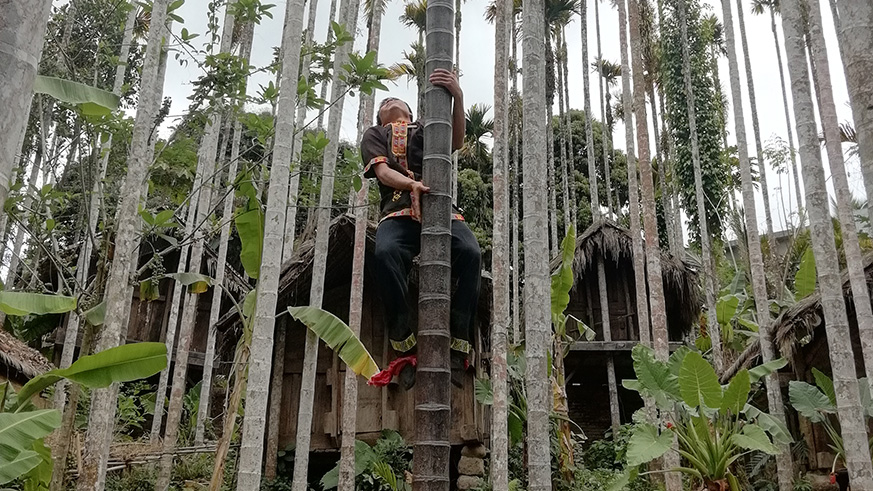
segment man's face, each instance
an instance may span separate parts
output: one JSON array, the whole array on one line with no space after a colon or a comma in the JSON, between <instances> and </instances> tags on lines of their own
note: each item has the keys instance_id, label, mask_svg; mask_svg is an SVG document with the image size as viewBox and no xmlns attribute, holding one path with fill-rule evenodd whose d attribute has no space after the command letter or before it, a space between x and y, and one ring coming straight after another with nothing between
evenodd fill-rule
<instances>
[{"instance_id":1,"label":"man's face","mask_svg":"<svg viewBox=\"0 0 873 491\"><path fill-rule=\"evenodd\" d=\"M408 107L406 103L399 99L391 98L384 101L380 107L379 112L380 119L383 124L392 123L398 121L411 121L411 115Z\"/></svg>"}]
</instances>

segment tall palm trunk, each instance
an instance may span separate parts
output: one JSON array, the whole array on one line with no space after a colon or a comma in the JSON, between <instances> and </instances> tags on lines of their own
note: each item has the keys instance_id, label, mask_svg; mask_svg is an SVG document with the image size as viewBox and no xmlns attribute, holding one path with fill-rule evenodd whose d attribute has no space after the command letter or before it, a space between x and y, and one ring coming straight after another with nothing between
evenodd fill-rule
<instances>
[{"instance_id":1,"label":"tall palm trunk","mask_svg":"<svg viewBox=\"0 0 873 491\"><path fill-rule=\"evenodd\" d=\"M104 301L106 306L104 326L96 345L96 353L120 345L126 336L132 292L130 284L130 275L135 259L134 252L137 246L139 216L138 209L152 154L148 149L153 146L153 125L161 104L163 86L160 82L159 67L162 60L162 45L166 35L167 11L169 0L154 0L152 8L151 27L144 58L139 99L131 141L126 177L120 194L121 198L117 214L117 224L113 262L109 273ZM86 433L82 471L79 475L77 490L100 490L104 488L109 448L115 419L118 385L93 391L88 429Z\"/></svg>"},{"instance_id":2,"label":"tall palm trunk","mask_svg":"<svg viewBox=\"0 0 873 491\"><path fill-rule=\"evenodd\" d=\"M349 314L349 325L356 335L360 334L362 314L366 240L368 224L368 199L369 181L363 178L361 189L356 193L352 192L355 220L354 251L352 269L352 279ZM355 373L347 367L343 384L342 433L338 491L354 491L355 481L355 450L358 392L358 381ZM376 4L370 13L367 51L377 53L374 62L378 61L378 54L380 46L382 17L384 13L383 6ZM362 94L358 118L358 142L362 139L364 132L372 125L375 106L375 93Z\"/></svg>"},{"instance_id":3,"label":"tall palm trunk","mask_svg":"<svg viewBox=\"0 0 873 491\"><path fill-rule=\"evenodd\" d=\"M551 241L550 257L554 257L558 249L560 248L557 216L556 177L554 153L553 131L551 110L549 110L546 139L548 148L547 159L548 166L547 171L549 202L549 226Z\"/></svg>"},{"instance_id":4,"label":"tall palm trunk","mask_svg":"<svg viewBox=\"0 0 873 491\"><path fill-rule=\"evenodd\" d=\"M185 242L180 249L179 262L177 266L177 274L189 271L189 254L191 247L186 238L199 233L197 226L203 222L198 216L198 210L206 181L213 174L216 150L221 123L221 118L217 115L213 115L208 123L201 141L199 157L187 212L185 216ZM167 350L167 366L160 374L150 438L152 442L157 442L160 437L167 391L171 367L174 359L178 367L178 356L173 356L176 349L180 317L182 313L183 285L174 281L172 287L170 311L165 339ZM233 16L228 13L225 18L221 41L221 52L229 52L234 24ZM185 330L185 317L182 316L182 330ZM199 273L199 266L195 271L192 264L191 272ZM205 202L204 210L209 207L209 202ZM212 162L212 170L207 166ZM191 263L195 262L192 254ZM167 429L170 427L168 420ZM181 342L177 345L182 346Z\"/></svg>"},{"instance_id":5,"label":"tall palm trunk","mask_svg":"<svg viewBox=\"0 0 873 491\"><path fill-rule=\"evenodd\" d=\"M77 283L83 290L86 286L90 271L90 260L96 241L95 235L99 219L99 206L102 195L102 182L105 176L112 143L112 134L102 143L100 164L93 177L87 214L88 225L87 236L84 238L77 262ZM67 403L67 384L62 382L57 386L54 406L65 415L63 423L57 434L59 443L54 449L51 491L61 491L63 484L63 477L66 469L67 457L74 421L74 417L67 417L65 407ZM122 62L117 66L112 90L115 95L120 96L124 81L137 11L137 7L131 7L123 31L123 39L119 58ZM64 342L61 354L60 368L67 368L72 363L77 344L78 332L81 319L74 311L70 313L65 326ZM70 394L70 404L75 405L78 401L78 393L75 398Z\"/></svg>"},{"instance_id":6,"label":"tall palm trunk","mask_svg":"<svg viewBox=\"0 0 873 491\"><path fill-rule=\"evenodd\" d=\"M237 120L233 127L233 137L230 160L228 164L227 177L225 189L227 193L224 198L218 255L217 260L215 283L210 311L208 339L204 365L204 373L201 385L200 403L198 409L195 437L195 445L202 444L205 439L205 421L209 417L212 381L212 373L215 354L215 345L216 329L220 314L223 295L228 293L224 288L231 220L234 210L234 203L232 190L237 175L242 131L242 124ZM225 161L223 153L221 161Z\"/></svg>"},{"instance_id":7,"label":"tall palm trunk","mask_svg":"<svg viewBox=\"0 0 873 491\"><path fill-rule=\"evenodd\" d=\"M339 147L339 140L346 83L340 77L343 65L348 61L348 54L351 49L350 42L338 47L335 57L331 101L335 101L330 111L327 136L331 142L325 147L320 185L321 192L317 214L317 230L315 244L315 256L310 293L310 305L321 308L323 302L327 255L330 232L331 213L334 185L334 174ZM317 356L319 340L313 331L307 330L305 344L297 428L293 487L294 491L305 491L308 485L307 478L315 388ZM359 8L359 0L343 0L341 5L340 22L348 32L355 33Z\"/></svg>"},{"instance_id":8,"label":"tall palm trunk","mask_svg":"<svg viewBox=\"0 0 873 491\"><path fill-rule=\"evenodd\" d=\"M566 26L561 30L562 48L562 67L564 86L566 108L565 113L565 129L568 158L568 166L566 170L566 174L563 178L567 185L565 191L570 197L570 207L571 223L576 227L577 205L575 174L575 153L573 141L572 122L569 92L569 63L566 36Z\"/></svg>"},{"instance_id":9,"label":"tall palm trunk","mask_svg":"<svg viewBox=\"0 0 873 491\"><path fill-rule=\"evenodd\" d=\"M454 16L455 15L454 23L455 31L455 61L454 68L459 77L461 73L460 62L460 42L462 23L462 2L466 0L456 0ZM459 195L458 190L459 162L459 151L454 151L452 155L452 177L451 186L453 199L453 203L457 205Z\"/></svg>"},{"instance_id":10,"label":"tall palm trunk","mask_svg":"<svg viewBox=\"0 0 873 491\"><path fill-rule=\"evenodd\" d=\"M771 25L771 30L773 34L780 77L780 87L782 91L783 104L785 116L786 128L790 152L789 153L792 166L792 171L799 217L799 225L803 226L803 219L800 210L803 205L803 194L800 183L800 176L801 170L796 158L795 146L790 114L782 57L782 50L780 45L776 22L776 8L770 7Z\"/></svg>"},{"instance_id":11,"label":"tall palm trunk","mask_svg":"<svg viewBox=\"0 0 873 491\"><path fill-rule=\"evenodd\" d=\"M870 297L864 272L864 263L859 243L852 203L852 197L847 177L841 143L840 127L833 96L832 85L829 70L829 63L819 4L819 0L809 0L809 21L813 71L820 115L824 132L829 165L836 195L847 267L853 296L853 301L868 381L873 381L873 310L870 303Z\"/></svg>"},{"instance_id":12,"label":"tall palm trunk","mask_svg":"<svg viewBox=\"0 0 873 491\"><path fill-rule=\"evenodd\" d=\"M773 241L773 224L770 205L769 190L767 183L767 164L764 159L761 135L757 109L756 95L746 33L742 0L737 0L737 17L739 25L739 31L745 67L748 93L751 110L752 125L755 142L756 154L759 171L760 182L764 208L765 221L767 229L767 236L769 240ZM733 45L728 45L728 50L734 50ZM731 31L734 26L730 26Z\"/></svg>"},{"instance_id":13,"label":"tall palm trunk","mask_svg":"<svg viewBox=\"0 0 873 491\"><path fill-rule=\"evenodd\" d=\"M853 489L865 491L873 489L873 477L866 428L852 351L846 307L843 295L832 222L829 213L829 202L821 160L803 41L800 6L792 2L781 3L783 29L796 118L796 125L806 194L811 236L820 290L836 396L837 410L845 451L845 459Z\"/></svg>"},{"instance_id":14,"label":"tall palm trunk","mask_svg":"<svg viewBox=\"0 0 873 491\"><path fill-rule=\"evenodd\" d=\"M546 94L547 114L546 139L548 168L549 216L549 221L551 241L550 257L554 257L556 252L560 247L559 240L557 214L556 183L557 184L555 164L553 116L554 110L555 88L555 54L551 39L551 26L547 25L544 40L546 51Z\"/></svg>"},{"instance_id":15,"label":"tall palm trunk","mask_svg":"<svg viewBox=\"0 0 873 491\"><path fill-rule=\"evenodd\" d=\"M290 180L283 248L283 258L289 258L293 249L296 234L300 180L302 170L302 158L301 160L303 133L302 129L304 126L307 113L307 99L305 94L300 98L293 137L293 157L290 163L294 169ZM310 53L317 14L318 0L310 0L310 6L308 16L308 25L303 43L307 48L301 64L300 77L309 82L311 57ZM332 7L335 11L335 0L333 0Z\"/></svg>"},{"instance_id":16,"label":"tall palm trunk","mask_svg":"<svg viewBox=\"0 0 873 491\"><path fill-rule=\"evenodd\" d=\"M167 350L167 367L160 373L156 397L156 401L150 437L151 442L158 442L160 438L170 372L176 343L176 336L182 299L183 285L174 281L171 290L171 302L165 337L165 343ZM185 222L184 238L190 237L193 233L196 220L196 208L202 183L203 174L202 167L198 164L196 171L189 203L187 210L182 218ZM180 247L179 261L177 268L177 273L183 273L187 271L187 267L190 247L187 241Z\"/></svg>"},{"instance_id":17,"label":"tall palm trunk","mask_svg":"<svg viewBox=\"0 0 873 491\"><path fill-rule=\"evenodd\" d=\"M603 61L602 56L600 26L599 6L600 0L594 0L595 12L596 40L598 65L599 99L601 115L602 133L603 161L607 203L607 217L612 220L613 207L609 155L609 129L607 123L607 113L608 107L605 107L605 102L606 96L604 88L604 80L602 68Z\"/></svg>"},{"instance_id":18,"label":"tall palm trunk","mask_svg":"<svg viewBox=\"0 0 873 491\"><path fill-rule=\"evenodd\" d=\"M328 78L330 75L330 65L326 62L322 76L323 80L321 87L320 98L322 100L326 100L328 93ZM338 2L338 0L331 0L328 25L336 20L337 21L341 20L336 17ZM325 129L323 123L326 112L323 111L318 114L317 128L321 130ZM330 43L333 39L333 29L327 29L325 44Z\"/></svg>"},{"instance_id":19,"label":"tall palm trunk","mask_svg":"<svg viewBox=\"0 0 873 491\"><path fill-rule=\"evenodd\" d=\"M629 26L630 26L632 71L634 84L634 111L636 126L639 171L640 171L644 231L645 231L648 285L650 292L650 307L654 350L659 359L666 359L669 355L665 305L661 269L659 240L655 210L653 175L650 158L650 148L645 105L645 83L643 72L639 26L639 0L629 0L630 9Z\"/></svg>"},{"instance_id":20,"label":"tall palm trunk","mask_svg":"<svg viewBox=\"0 0 873 491\"><path fill-rule=\"evenodd\" d=\"M838 35L842 52L848 90L857 135L861 165L867 196L873 196L873 110L873 84L869 83L873 75L873 20L873 5L864 0L838 0L839 15L840 31ZM873 218L873 206L868 206L869 217Z\"/></svg>"},{"instance_id":21,"label":"tall palm trunk","mask_svg":"<svg viewBox=\"0 0 873 491\"><path fill-rule=\"evenodd\" d=\"M520 344L523 337L520 319L520 293L519 244L520 240L519 211L520 205L519 201L520 151L519 141L520 119L521 115L518 111L518 107L514 98L519 96L517 85L518 75L517 24L514 10L511 19L511 94L510 107L511 129L512 133L511 137L513 149L512 154L512 168L513 172L511 184L512 203L512 320L513 344Z\"/></svg>"},{"instance_id":22,"label":"tall palm trunk","mask_svg":"<svg viewBox=\"0 0 873 491\"><path fill-rule=\"evenodd\" d=\"M543 0L527 0L523 8L524 103L524 184L525 276L525 333L527 364L525 377L529 411L528 418L528 472L531 491L551 491L550 421L550 388L548 382L548 351L551 335L547 230L547 188L545 162L541 157L546 151L547 134L549 130L545 88L545 47L542 42L545 33ZM583 22L583 58L587 60L584 38L585 26Z\"/></svg>"},{"instance_id":23,"label":"tall palm trunk","mask_svg":"<svg viewBox=\"0 0 873 491\"><path fill-rule=\"evenodd\" d=\"M703 282L707 311L707 328L709 332L712 346L714 366L717 372L721 372L724 364L721 342L721 336L716 314L715 285L716 278L712 268L712 257L703 183L696 118L696 107L694 87L691 77L691 67L687 29L685 0L677 0L678 7L679 21L681 35L683 74L687 103L687 109L690 132L691 149L694 173L696 202L701 246Z\"/></svg>"},{"instance_id":24,"label":"tall palm trunk","mask_svg":"<svg viewBox=\"0 0 873 491\"><path fill-rule=\"evenodd\" d=\"M420 264L419 329L419 352L414 417L416 423L413 468L413 490L418 491L447 491L449 487L449 442L451 411L449 324L450 304L449 296L451 271L448 256L451 239L451 146L453 102L446 90L429 87L426 93L426 106L423 173L422 181L428 184L432 191L422 199L422 224ZM452 27L454 9L453 0L429 0L426 13L426 68L419 80L426 80L425 76L438 68L449 69L454 39Z\"/></svg>"},{"instance_id":25,"label":"tall palm trunk","mask_svg":"<svg viewBox=\"0 0 873 491\"><path fill-rule=\"evenodd\" d=\"M201 445L205 439L205 423L209 415L209 406L211 398L212 380L217 332L216 327L219 319L224 290L224 282L227 252L234 197L232 190L236 177L242 132L241 124L237 120L233 125L231 149L232 153L228 171L227 187L224 196L224 208L222 216L219 247L212 299L208 328L206 349L195 430L194 445ZM254 22L242 27L243 32L240 44L240 58L246 62L250 59L252 50ZM225 19L224 37L230 38L235 21L233 16L227 15ZM220 116L213 119L216 126L215 144L218 145L217 134L222 119ZM221 167L216 167L217 174L212 181L216 184L220 182ZM240 94L245 94L247 80L244 80L240 89ZM218 162L225 162L225 156L223 152ZM230 48L228 39L228 46L221 46L222 50ZM231 119L234 115L228 114L226 119ZM226 138L230 137L231 131L228 130ZM230 128L230 121L225 124ZM211 193L214 199L217 194ZM209 209L214 209L210 203ZM217 193L220 197L223 193Z\"/></svg>"},{"instance_id":26,"label":"tall palm trunk","mask_svg":"<svg viewBox=\"0 0 873 491\"><path fill-rule=\"evenodd\" d=\"M55 134L51 152L46 146L48 127L52 116L46 109L50 110L50 107L43 109L42 99L38 104L41 109L40 140L25 188L25 193L21 205L21 210L30 210L40 173L43 167L43 161L49 162L55 152L54 147L60 135ZM4 284L12 286L18 283L19 277L23 276L18 273L25 237L31 221L25 216L20 216L21 223L17 225L7 273Z\"/></svg>"},{"instance_id":27,"label":"tall palm trunk","mask_svg":"<svg viewBox=\"0 0 873 491\"><path fill-rule=\"evenodd\" d=\"M508 489L508 419L507 406L508 402L507 369L507 335L510 328L510 262L509 211L510 207L509 178L509 126L508 59L513 2L506 1L498 4L499 8L495 21L494 124L493 174L494 186L494 229L492 266L494 318L491 333L491 373L493 392L491 444L491 482L494 489Z\"/></svg>"},{"instance_id":28,"label":"tall palm trunk","mask_svg":"<svg viewBox=\"0 0 873 491\"><path fill-rule=\"evenodd\" d=\"M87 236L83 242L77 263L77 283L84 286L88 279L90 268L90 260L96 240L95 234L99 218L99 206L101 199L102 182L105 177L108 161L111 151L113 139L111 133L108 138L101 146L101 158L99 167L92 178L92 186L89 196L89 204L87 213L88 225ZM130 53L137 7L131 5L123 31L123 37L119 59L122 62L117 65L112 91L115 95L120 96L123 86ZM61 356L60 368L67 368L72 363L77 339L79 323L79 318L75 311L70 314L66 324L64 343ZM63 410L64 401L63 390L56 393L61 396L55 399L55 405L59 410Z\"/></svg>"},{"instance_id":29,"label":"tall palm trunk","mask_svg":"<svg viewBox=\"0 0 873 491\"><path fill-rule=\"evenodd\" d=\"M21 138L29 116L34 83L44 43L46 27L52 4L51 0L40 0L23 2L19 0L0 0L0 12L3 12L3 20L0 24L0 39L4 39L12 45L0 52L0 66L5 67L0 74L0 86L5 87L0 96L0 108L5 116L0 119L0 206L4 204L8 194L15 156L21 149Z\"/></svg>"},{"instance_id":30,"label":"tall palm trunk","mask_svg":"<svg viewBox=\"0 0 873 491\"><path fill-rule=\"evenodd\" d=\"M296 90L282 90L279 95L275 136L265 221L263 248L264 253L259 273L248 373L245 416L239 453L238 479L237 490L243 491L260 488L263 451L263 439L266 432L266 415L269 396L270 377L279 279L281 272L281 256L268 252L282 250L285 238L284 231L288 201L290 169L287 162L291 162L296 101ZM282 41L282 82L285 87L295 87L298 79L303 18L303 0L287 0ZM227 418L234 419L229 413Z\"/></svg>"},{"instance_id":31,"label":"tall palm trunk","mask_svg":"<svg viewBox=\"0 0 873 491\"><path fill-rule=\"evenodd\" d=\"M725 35L734 121L743 190L743 203L745 215L750 266L761 340L763 361L773 360L772 335L770 328L770 313L764 271L763 255L761 248L753 183L747 145L742 94L736 49L736 42L733 25L731 3L727 0L722 0L722 9L725 28ZM787 445L782 445L777 460L777 471L780 490L785 491L792 489L793 475L793 465L790 450ZM778 375L774 373L765 379L767 389L769 409L772 415L784 424L784 411Z\"/></svg>"},{"instance_id":32,"label":"tall palm trunk","mask_svg":"<svg viewBox=\"0 0 873 491\"><path fill-rule=\"evenodd\" d=\"M631 83L631 71L628 57L627 10L624 0L618 0L619 34L621 54L622 103L624 112L625 138L628 160L628 178L630 225L632 240L636 302L636 312L639 329L640 342L646 346L651 346L651 332L649 322L649 312L646 275L645 271L646 261L641 227L637 160L635 156L635 147L633 121L633 107Z\"/></svg>"},{"instance_id":33,"label":"tall palm trunk","mask_svg":"<svg viewBox=\"0 0 873 491\"><path fill-rule=\"evenodd\" d=\"M597 210L592 215L592 220L596 220L596 216L600 211L599 196L596 179L597 173L596 159L594 151L593 124L593 119L591 115L590 92L590 80L587 69L589 62L588 50L587 17L587 0L582 0L582 4L580 8L580 12L582 62L583 69L583 87L584 105L586 128L586 138L588 169L588 176L590 188L590 203L592 211Z\"/></svg>"},{"instance_id":34,"label":"tall palm trunk","mask_svg":"<svg viewBox=\"0 0 873 491\"><path fill-rule=\"evenodd\" d=\"M649 288L650 317L652 326L653 347L657 358L665 362L669 356L669 339L666 321L666 308L663 287L659 240L655 210L655 202L653 176L650 158L650 150L645 101L645 81L642 54L642 41L640 31L640 13L639 0L629 0L629 29L631 41L631 53L634 87L634 103L638 149L638 161L640 173L643 216L646 243L647 275L647 284ZM679 491L683 488L681 480L674 473L668 473L665 477L666 490L671 491ZM665 462L670 468L678 464L678 456L674 451L665 455Z\"/></svg>"},{"instance_id":35,"label":"tall palm trunk","mask_svg":"<svg viewBox=\"0 0 873 491\"><path fill-rule=\"evenodd\" d=\"M563 65L566 63L566 54L562 53L561 33L564 29L562 28L556 35L557 53L556 59L559 63L557 67L556 88L557 88L559 104L559 115L557 123L557 130L559 135L560 157L560 165L562 197L562 204L564 231L568 230L571 224L571 211L569 197L568 175L567 170L568 166L567 135L565 124L567 114L565 110L565 85Z\"/></svg>"},{"instance_id":36,"label":"tall palm trunk","mask_svg":"<svg viewBox=\"0 0 873 491\"><path fill-rule=\"evenodd\" d=\"M672 255L677 257L681 257L681 242L677 240L677 235L675 229L674 211L670 197L670 193L666 170L667 164L666 153L661 142L664 133L661 132L657 107L657 101L652 77L647 77L647 92L649 99L652 112L652 122L654 134L655 150L655 154L658 165L658 175L661 194L660 195L662 207L664 211L668 242L668 247Z\"/></svg>"},{"instance_id":37,"label":"tall palm trunk","mask_svg":"<svg viewBox=\"0 0 873 491\"><path fill-rule=\"evenodd\" d=\"M156 487L156 491L163 491L169 488L174 456L182 414L182 407L186 386L188 362L200 297L200 293L192 292L189 286L185 299L180 327L164 437L162 443L163 450ZM220 112L214 112L202 138L198 157L202 162L202 188L197 194L197 204L195 216L195 228L188 270L193 273L200 274L207 232L203 225L209 216L212 193L213 176L216 168L216 156L222 120ZM225 18L224 33L221 42L221 52L229 52L231 44L230 40L234 22L231 12L228 8ZM254 25L250 23L243 26L240 44L243 58L250 48ZM204 395L202 383L200 399L208 398L208 392ZM214 344L214 334L208 334Z\"/></svg>"}]
</instances>

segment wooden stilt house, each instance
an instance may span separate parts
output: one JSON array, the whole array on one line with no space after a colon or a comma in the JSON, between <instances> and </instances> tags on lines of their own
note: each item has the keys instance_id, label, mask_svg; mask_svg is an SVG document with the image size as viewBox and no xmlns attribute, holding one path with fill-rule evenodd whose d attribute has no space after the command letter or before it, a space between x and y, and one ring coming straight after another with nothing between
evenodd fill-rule
<instances>
[{"instance_id":1,"label":"wooden stilt house","mask_svg":"<svg viewBox=\"0 0 873 491\"><path fill-rule=\"evenodd\" d=\"M582 428L589 439L601 438L611 426L629 422L634 411L642 406L642 401L636 392L628 391L621 386L621 380L635 378L630 351L640 342L640 327L637 312L632 239L629 231L611 222L602 222L593 226L577 237L574 265L575 280L567 313L583 322L596 332L595 340L588 341L581 337L572 345L570 354L565 359L568 402L571 419ZM691 328L697 324L701 308L700 289L696 272L688 262L662 251L661 257L662 275L671 350L679 346ZM604 313L601 307L598 271L601 263L605 273L609 330L604 329Z\"/></svg>"}]
</instances>

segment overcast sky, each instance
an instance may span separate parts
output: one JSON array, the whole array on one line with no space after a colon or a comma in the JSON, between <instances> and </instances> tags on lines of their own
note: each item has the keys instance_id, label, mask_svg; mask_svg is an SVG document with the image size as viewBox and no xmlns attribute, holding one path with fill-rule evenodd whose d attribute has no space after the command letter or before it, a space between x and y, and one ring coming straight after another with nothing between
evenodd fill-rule
<instances>
[{"instance_id":1,"label":"overcast sky","mask_svg":"<svg viewBox=\"0 0 873 491\"><path fill-rule=\"evenodd\" d=\"M776 134L787 142L787 136L776 56L769 15L757 16L750 14L750 1L743 1L762 139L766 141ZM464 4L461 37L461 80L467 107L475 103L493 104L494 29L482 18L487 0L469 0ZM401 61L411 42L417 39L417 33L398 22L404 4L401 0L390 1L384 17L379 59L386 66ZM274 47L280 44L284 14L284 2L272 0L279 4L272 10L274 19L266 19L255 30L251 64L263 67L271 62ZM170 58L164 94L173 99L171 115L179 116L186 110L192 81L203 73L195 62L184 66ZM830 58L835 100L840 122L851 122L851 113L831 15L829 9L823 9L822 14ZM582 79L590 63L583 63L581 57L581 34L579 17L575 16L567 30L569 55L570 103L572 108L582 108L584 104ZM783 207L780 196L789 212L795 208L796 198L790 175L778 176L771 169L768 174L773 219L777 229L782 228ZM611 7L611 2L601 2L600 7L603 58L618 62L620 56L617 11ZM178 11L185 21L184 28L202 35L195 42L205 38L206 16L201 0L190 0ZM348 97L345 103L341 138L348 140L356 140L357 97ZM390 95L407 100L415 108L416 84L402 79L389 84ZM745 73L740 52L741 75L750 155L755 156L755 151ZM330 0L319 0L315 38L324 42ZM856 197L864 197L858 161L848 162L849 181ZM587 0L589 9L589 56L593 60L597 53L595 29L594 0ZM592 89L592 112L597 119L601 117L597 93L597 76L587 70ZM260 85L269 84L270 74L256 74L249 83L249 95L257 94ZM723 57L719 67L724 90L730 95L727 60ZM362 13L358 28L357 50L362 50L366 39L366 26ZM623 124L617 124L614 139L616 148L624 148ZM711 0L703 0L709 10L721 18L721 5ZM735 129L732 116L729 122L729 143L735 144ZM759 226L764 227L762 198L758 195ZM377 100L388 94L378 92ZM736 24L736 6L734 2L734 20ZM182 27L177 24L174 29L179 32Z\"/></svg>"}]
</instances>

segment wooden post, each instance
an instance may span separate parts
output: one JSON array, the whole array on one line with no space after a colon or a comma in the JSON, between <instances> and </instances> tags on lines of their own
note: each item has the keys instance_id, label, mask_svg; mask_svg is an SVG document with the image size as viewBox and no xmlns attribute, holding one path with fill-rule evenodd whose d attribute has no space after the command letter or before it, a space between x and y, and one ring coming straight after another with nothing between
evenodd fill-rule
<instances>
[{"instance_id":1,"label":"wooden post","mask_svg":"<svg viewBox=\"0 0 873 491\"><path fill-rule=\"evenodd\" d=\"M283 390L285 349L286 345L286 335L287 319L277 323L275 333L274 357L272 369L268 419L268 433L265 452L265 462L264 477L266 481L272 481L276 478L279 443L280 424Z\"/></svg>"},{"instance_id":2,"label":"wooden post","mask_svg":"<svg viewBox=\"0 0 873 491\"><path fill-rule=\"evenodd\" d=\"M602 324L604 341L608 342L612 340L609 313L608 294L605 271L605 267L602 255L598 256L598 280L599 286ZM615 434L621 424L617 387L617 383L615 375L614 358L610 352L607 358L607 376L610 404L611 426Z\"/></svg>"},{"instance_id":3,"label":"wooden post","mask_svg":"<svg viewBox=\"0 0 873 491\"><path fill-rule=\"evenodd\" d=\"M415 392L415 434L413 476L413 490L418 491L448 491L450 486L449 474L451 406L450 362L450 341L451 213L452 198L451 181L452 98L445 89L434 87L428 82L425 98L426 103L423 174L423 182L432 190L422 199L422 222L421 243L417 386ZM426 56L426 74L431 74L437 68L452 69L454 0L430 0L427 7Z\"/></svg>"}]
</instances>

